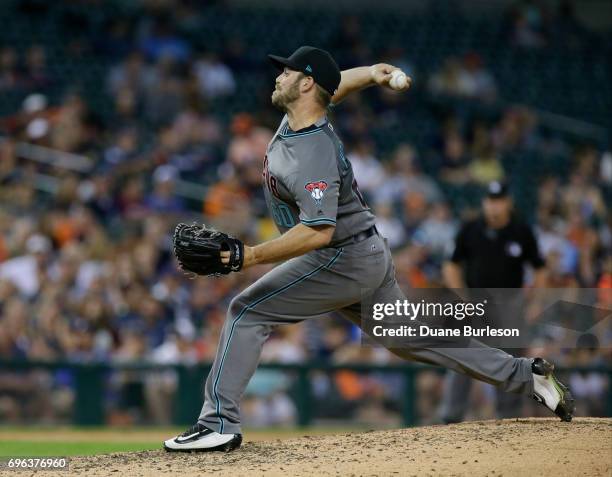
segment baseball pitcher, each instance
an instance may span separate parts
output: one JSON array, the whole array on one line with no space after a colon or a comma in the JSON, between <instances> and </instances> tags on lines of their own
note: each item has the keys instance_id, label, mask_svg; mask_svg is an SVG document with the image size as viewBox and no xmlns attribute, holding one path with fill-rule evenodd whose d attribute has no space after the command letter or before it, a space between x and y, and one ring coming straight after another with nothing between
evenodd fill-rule
<instances>
[{"instance_id":1,"label":"baseball pitcher","mask_svg":"<svg viewBox=\"0 0 612 477\"><path fill-rule=\"evenodd\" d=\"M363 289L375 289L390 303L406 299L396 282L392 257L387 242L377 231L374 216L361 195L341 142L326 115L327 108L351 93L373 85L402 90L410 87L410 81L387 63L341 71L330 54L318 48L303 45L288 58L270 55L270 60L280 70L271 100L285 114L268 148L263 163L264 188L267 204L282 235L276 239L251 247L228 235L197 226L179 225L175 232L175 252L182 269L201 275L226 274L259 264L283 262L263 276L231 301L214 363L206 381L204 402L198 421L182 434L165 441L164 448L169 451L229 451L241 445L240 399L257 366L263 345L275 326L294 323L335 310L358 326L361 322L361 293ZM389 350L405 359L442 366L492 384L503 390L532 396L564 420L571 421L574 406L572 395L553 375L553 365L540 358L519 358L471 339L468 347L445 347L440 338L429 337L414 341L413 347Z\"/></svg>"}]
</instances>

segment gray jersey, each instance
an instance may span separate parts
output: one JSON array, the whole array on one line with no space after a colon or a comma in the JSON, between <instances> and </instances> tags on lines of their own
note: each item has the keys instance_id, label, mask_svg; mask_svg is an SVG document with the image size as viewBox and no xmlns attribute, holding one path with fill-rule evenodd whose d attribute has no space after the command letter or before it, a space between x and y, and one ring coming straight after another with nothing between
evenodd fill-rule
<instances>
[{"instance_id":1,"label":"gray jersey","mask_svg":"<svg viewBox=\"0 0 612 477\"><path fill-rule=\"evenodd\" d=\"M375 224L375 218L359 192L350 163L345 157L343 145L325 116L310 127L295 132L289 129L288 120L286 114L268 147L263 169L265 198L269 209L280 232L283 233L300 222L308 226L330 224L336 226L331 244L336 244L360 232L368 229Z\"/></svg>"}]
</instances>

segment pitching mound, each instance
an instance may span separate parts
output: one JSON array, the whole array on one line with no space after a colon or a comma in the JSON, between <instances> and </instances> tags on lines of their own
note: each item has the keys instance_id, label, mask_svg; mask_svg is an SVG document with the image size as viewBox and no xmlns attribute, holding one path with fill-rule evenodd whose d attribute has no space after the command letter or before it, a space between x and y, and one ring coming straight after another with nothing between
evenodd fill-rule
<instances>
[{"instance_id":1,"label":"pitching mound","mask_svg":"<svg viewBox=\"0 0 612 477\"><path fill-rule=\"evenodd\" d=\"M375 476L411 475L528 476L548 475L563 476L612 476L612 419L580 418L569 424L553 419L528 419L476 422L452 425L333 435L261 442L246 442L240 450L228 454L214 453L168 453L162 450L74 458L71 463L71 473L93 476L152 476L163 474L198 476L209 473L221 476Z\"/></svg>"}]
</instances>

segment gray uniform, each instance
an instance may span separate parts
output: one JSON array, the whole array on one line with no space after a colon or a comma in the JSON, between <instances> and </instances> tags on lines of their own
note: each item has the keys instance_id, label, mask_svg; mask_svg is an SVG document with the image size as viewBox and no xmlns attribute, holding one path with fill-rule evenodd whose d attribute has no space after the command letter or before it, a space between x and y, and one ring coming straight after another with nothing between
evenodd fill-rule
<instances>
[{"instance_id":1,"label":"gray uniform","mask_svg":"<svg viewBox=\"0 0 612 477\"><path fill-rule=\"evenodd\" d=\"M330 123L324 117L310 127L294 133L289 128L286 115L269 146L264 163L264 192L268 206L280 232L283 233L300 222L308 226L330 224L336 226L331 245L340 244L346 239L373 226L375 222L375 218L361 196L356 183L350 163L345 157L342 143L334 132Z\"/></svg>"},{"instance_id":2,"label":"gray uniform","mask_svg":"<svg viewBox=\"0 0 612 477\"><path fill-rule=\"evenodd\" d=\"M289 130L286 116L269 145L264 163L264 188L268 205L281 234L300 222L308 226L334 224L336 228L330 245L284 262L270 271L233 299L229 307L216 356L205 386L205 400L198 422L220 433L240 433L239 401L257 366L263 345L276 325L296 323L308 318L335 311L359 326L361 322L361 298L363 289L378 289L377 296L386 302L406 299L396 282L392 257L386 239L376 234L355 243L350 239L358 233L372 228L375 218L363 200L355 183L350 162L346 160L341 142L325 116L310 127L296 132ZM470 340L468 348L442 348L444 342L433 336L412 340L410 348L389 350L405 359L443 366L495 385L507 391L532 395L533 389L531 359L515 358L503 351L488 347L475 340Z\"/></svg>"}]
</instances>

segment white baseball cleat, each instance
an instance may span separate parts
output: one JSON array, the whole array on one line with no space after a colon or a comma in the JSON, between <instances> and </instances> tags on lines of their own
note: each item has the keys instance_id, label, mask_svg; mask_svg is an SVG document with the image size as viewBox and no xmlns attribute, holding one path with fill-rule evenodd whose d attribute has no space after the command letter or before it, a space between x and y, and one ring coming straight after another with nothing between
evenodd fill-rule
<instances>
[{"instance_id":1,"label":"white baseball cleat","mask_svg":"<svg viewBox=\"0 0 612 477\"><path fill-rule=\"evenodd\" d=\"M573 414L575 407L575 401L568 388L555 378L553 373L554 365L541 358L535 358L532 363L532 369L534 384L534 391L533 398L537 401L544 405L558 416L564 421L569 422L572 420Z\"/></svg>"},{"instance_id":2,"label":"white baseball cleat","mask_svg":"<svg viewBox=\"0 0 612 477\"><path fill-rule=\"evenodd\" d=\"M163 445L165 450L170 451L184 451L188 452L197 451L217 451L228 452L240 447L242 440L242 434L221 434L214 431L199 423L196 423L185 432L171 439L164 441Z\"/></svg>"}]
</instances>

